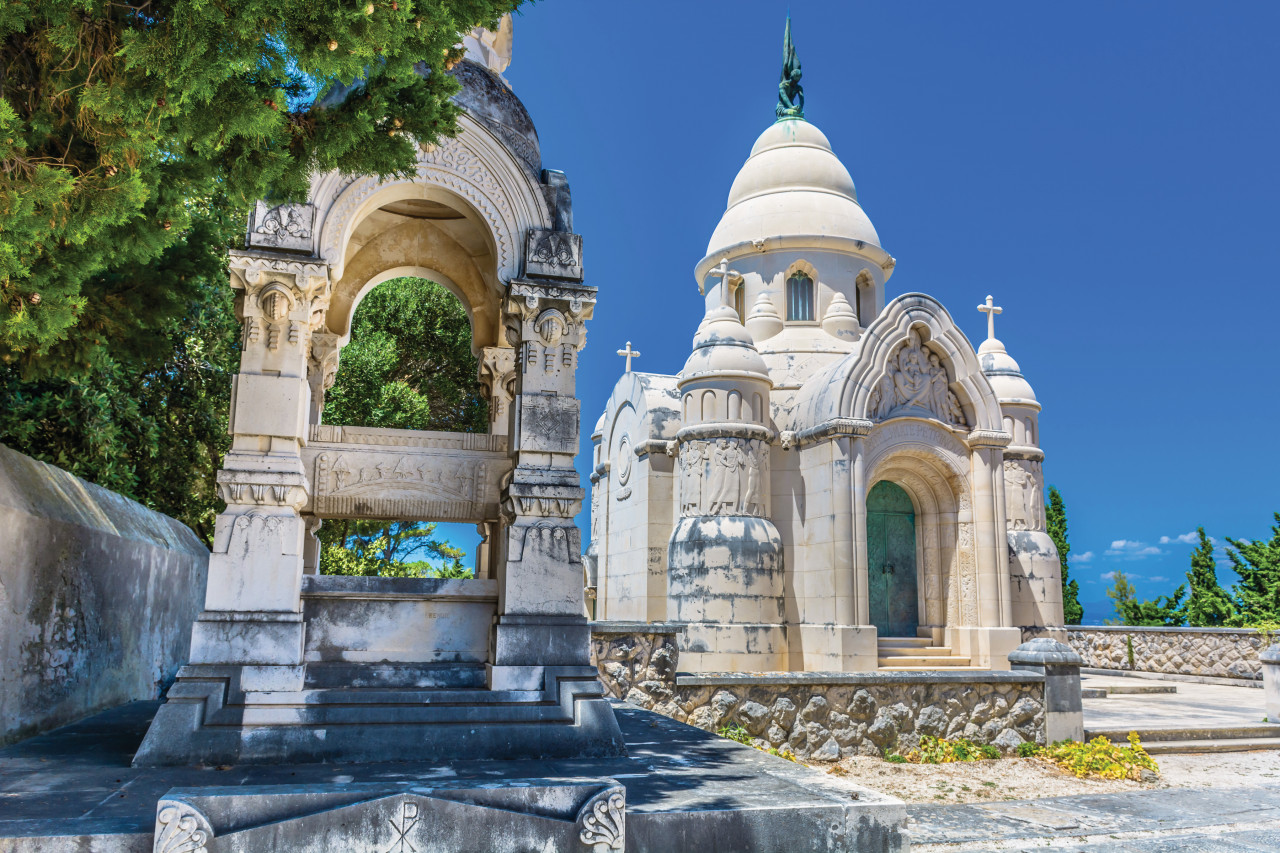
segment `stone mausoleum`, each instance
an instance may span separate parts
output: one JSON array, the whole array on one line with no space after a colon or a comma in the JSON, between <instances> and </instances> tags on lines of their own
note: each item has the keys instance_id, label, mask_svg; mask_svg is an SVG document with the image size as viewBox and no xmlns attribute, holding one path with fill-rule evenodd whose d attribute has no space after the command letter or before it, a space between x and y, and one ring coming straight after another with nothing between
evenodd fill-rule
<instances>
[{"instance_id":1,"label":"stone mausoleum","mask_svg":"<svg viewBox=\"0 0 1280 853\"><path fill-rule=\"evenodd\" d=\"M597 620L680 623L682 668L695 671L844 671L952 666L1005 669L1023 626L1060 626L1063 621L1059 560L1045 525L1038 400L1015 360L993 333L997 308L987 296L988 337L976 350L944 306L923 292L886 296L895 264L859 201L853 180L822 131L804 119L799 67L789 35L776 120L758 137L730 189L727 206L693 275L707 303L684 368L672 376L628 370L618 381L592 434L594 453L587 583Z\"/></svg>"}]
</instances>

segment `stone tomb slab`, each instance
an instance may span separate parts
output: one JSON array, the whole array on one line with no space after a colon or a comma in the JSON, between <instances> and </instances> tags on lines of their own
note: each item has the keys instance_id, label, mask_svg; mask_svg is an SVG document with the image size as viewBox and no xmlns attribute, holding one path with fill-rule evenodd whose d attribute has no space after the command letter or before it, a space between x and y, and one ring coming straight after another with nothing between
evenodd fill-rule
<instances>
[{"instance_id":1,"label":"stone tomb slab","mask_svg":"<svg viewBox=\"0 0 1280 853\"><path fill-rule=\"evenodd\" d=\"M906 807L897 800L818 770L798 765L621 702L613 705L627 746L628 757L550 761L469 761L448 763L412 761L413 744L405 744L406 761L374 764L247 765L215 768L133 768L129 764L157 704L135 703L0 750L0 853L81 853L154 853L157 821L166 803L187 803L208 825L193 817L188 828L213 834L205 850L365 850L349 836L312 847L285 841L301 826L314 833L335 822L368 827L369 850L411 852L393 845L406 816L453 825L482 827L498 813L513 827L536 827L550 840L567 839L553 850L614 850L606 845L574 848L568 834L583 814L581 806L617 783L625 800L625 851L648 853L772 851L858 851L894 853L907 850ZM471 834L458 850L505 849ZM427 835L411 839L418 851L430 850ZM169 826L184 813L167 815Z\"/></svg>"}]
</instances>

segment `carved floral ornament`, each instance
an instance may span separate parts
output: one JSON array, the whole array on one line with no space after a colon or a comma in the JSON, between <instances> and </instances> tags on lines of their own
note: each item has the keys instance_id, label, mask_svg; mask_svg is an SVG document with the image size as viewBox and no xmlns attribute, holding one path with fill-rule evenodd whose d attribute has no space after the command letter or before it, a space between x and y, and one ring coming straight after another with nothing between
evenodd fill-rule
<instances>
[{"instance_id":1,"label":"carved floral ornament","mask_svg":"<svg viewBox=\"0 0 1280 853\"><path fill-rule=\"evenodd\" d=\"M204 853L207 842L213 838L214 833L206 818L187 803L174 800L162 800L158 808L153 848L154 853Z\"/></svg>"},{"instance_id":2,"label":"carved floral ornament","mask_svg":"<svg viewBox=\"0 0 1280 853\"><path fill-rule=\"evenodd\" d=\"M625 789L618 787L603 790L584 805L579 814L577 823L580 828L579 838L582 843L598 851L610 850L617 851L623 850L625 845Z\"/></svg>"},{"instance_id":3,"label":"carved floral ornament","mask_svg":"<svg viewBox=\"0 0 1280 853\"><path fill-rule=\"evenodd\" d=\"M912 328L905 340L890 353L884 374L872 390L867 403L867 415L874 420L884 420L894 416L910 414L914 411L928 414L949 425L968 426L957 395L951 390L947 370L940 357L924 344L918 332Z\"/></svg>"}]
</instances>

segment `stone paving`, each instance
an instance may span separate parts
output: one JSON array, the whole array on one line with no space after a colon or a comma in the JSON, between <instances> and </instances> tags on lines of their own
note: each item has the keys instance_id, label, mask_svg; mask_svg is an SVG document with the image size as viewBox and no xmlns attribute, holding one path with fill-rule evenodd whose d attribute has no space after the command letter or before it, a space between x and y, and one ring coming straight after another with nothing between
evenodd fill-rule
<instances>
[{"instance_id":1,"label":"stone paving","mask_svg":"<svg viewBox=\"0 0 1280 853\"><path fill-rule=\"evenodd\" d=\"M1270 853L1280 850L1280 784L1242 788L1165 789L1011 802L943 806L909 805L913 853L983 853L999 851L1049 850L1084 853Z\"/></svg>"},{"instance_id":2,"label":"stone paving","mask_svg":"<svg viewBox=\"0 0 1280 853\"><path fill-rule=\"evenodd\" d=\"M1103 687L1112 685L1132 689L1153 686L1176 687L1176 693L1124 694L1083 700L1085 729L1094 730L1130 728L1135 729L1163 729L1213 728L1258 725L1265 718L1265 695L1263 690L1252 687L1222 685L1150 679L1103 676L1084 674L1082 678L1082 687Z\"/></svg>"}]
</instances>

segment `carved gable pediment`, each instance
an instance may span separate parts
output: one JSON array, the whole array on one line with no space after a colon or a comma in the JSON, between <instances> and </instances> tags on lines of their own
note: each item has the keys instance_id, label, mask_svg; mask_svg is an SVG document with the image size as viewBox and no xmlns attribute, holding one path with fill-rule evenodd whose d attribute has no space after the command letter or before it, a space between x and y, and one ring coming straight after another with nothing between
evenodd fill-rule
<instances>
[{"instance_id":1,"label":"carved gable pediment","mask_svg":"<svg viewBox=\"0 0 1280 853\"><path fill-rule=\"evenodd\" d=\"M884 372L872 390L868 402L868 416L876 421L911 415L933 418L953 426L968 426L957 395L950 389L951 381L944 358L929 348L913 328L904 340L889 353Z\"/></svg>"}]
</instances>

